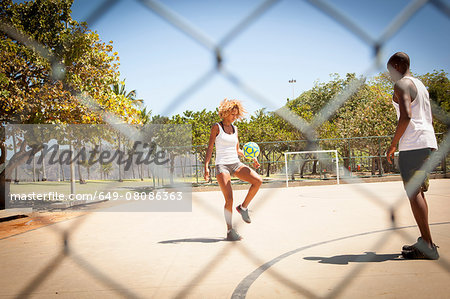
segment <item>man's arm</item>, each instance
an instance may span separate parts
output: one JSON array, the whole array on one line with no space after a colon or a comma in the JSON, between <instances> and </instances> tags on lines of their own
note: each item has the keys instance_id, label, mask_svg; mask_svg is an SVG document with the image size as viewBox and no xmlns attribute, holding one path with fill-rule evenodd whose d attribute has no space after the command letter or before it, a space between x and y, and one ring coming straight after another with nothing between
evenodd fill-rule
<instances>
[{"instance_id":1,"label":"man's arm","mask_svg":"<svg viewBox=\"0 0 450 299\"><path fill-rule=\"evenodd\" d=\"M412 100L410 90L412 82L408 79L400 79L394 86L394 101L398 103L400 112L400 116L398 122L395 133L390 146L386 154L388 162L392 163L390 158L394 155L398 143L408 126L411 119L411 104Z\"/></svg>"}]
</instances>

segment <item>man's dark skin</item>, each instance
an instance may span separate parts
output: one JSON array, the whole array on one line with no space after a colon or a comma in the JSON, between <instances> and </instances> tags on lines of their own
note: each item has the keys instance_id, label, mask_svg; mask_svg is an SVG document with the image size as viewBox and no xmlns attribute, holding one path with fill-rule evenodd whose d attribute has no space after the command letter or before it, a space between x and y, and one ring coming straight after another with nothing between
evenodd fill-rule
<instances>
[{"instance_id":1,"label":"man's dark skin","mask_svg":"<svg viewBox=\"0 0 450 299\"><path fill-rule=\"evenodd\" d=\"M410 123L411 117L411 105L417 95L417 89L413 82L409 79L403 77L408 76L412 77L409 67L409 57L405 54L404 58L400 53L398 58L390 59L387 66L389 72L392 79L395 83L393 100L399 105L400 115L395 133L390 146L386 153L387 159L389 163L392 163L391 159L396 151L398 142ZM420 188L410 196L408 196L415 220L418 225L422 238L428 245L431 249L433 244L428 220L428 206L423 192Z\"/></svg>"}]
</instances>

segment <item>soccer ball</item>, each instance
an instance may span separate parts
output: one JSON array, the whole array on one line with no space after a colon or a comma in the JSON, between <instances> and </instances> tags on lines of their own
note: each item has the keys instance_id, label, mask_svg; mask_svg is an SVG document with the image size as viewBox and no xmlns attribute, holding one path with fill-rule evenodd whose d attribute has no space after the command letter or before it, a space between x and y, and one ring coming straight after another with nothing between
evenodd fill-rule
<instances>
[{"instance_id":1,"label":"soccer ball","mask_svg":"<svg viewBox=\"0 0 450 299\"><path fill-rule=\"evenodd\" d=\"M254 142L247 142L243 147L244 156L249 159L252 159L258 156L260 152L260 149L258 145Z\"/></svg>"}]
</instances>

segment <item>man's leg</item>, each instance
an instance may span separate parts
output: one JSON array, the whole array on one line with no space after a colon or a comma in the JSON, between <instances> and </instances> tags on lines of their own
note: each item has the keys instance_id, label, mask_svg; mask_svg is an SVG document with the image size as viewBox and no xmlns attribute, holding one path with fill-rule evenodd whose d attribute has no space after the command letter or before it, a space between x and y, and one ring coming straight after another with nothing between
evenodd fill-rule
<instances>
[{"instance_id":1,"label":"man's leg","mask_svg":"<svg viewBox=\"0 0 450 299\"><path fill-rule=\"evenodd\" d=\"M406 191L415 220L419 228L421 236L415 244L402 246L402 256L408 259L421 259L423 258L436 260L440 258L437 250L437 246L433 244L428 219L428 205L423 190L427 184L426 174L421 169L423 165L426 161L430 153L430 149L425 149L421 150L415 150L407 152L400 152L399 163L403 182L404 182ZM425 180L421 183L414 178L422 178L423 175ZM410 184L421 184L417 187Z\"/></svg>"},{"instance_id":2,"label":"man's leg","mask_svg":"<svg viewBox=\"0 0 450 299\"><path fill-rule=\"evenodd\" d=\"M420 231L422 239L427 243L431 249L433 244L430 230L428 220L428 206L423 192L419 191L413 195L409 199L410 203L413 214Z\"/></svg>"}]
</instances>

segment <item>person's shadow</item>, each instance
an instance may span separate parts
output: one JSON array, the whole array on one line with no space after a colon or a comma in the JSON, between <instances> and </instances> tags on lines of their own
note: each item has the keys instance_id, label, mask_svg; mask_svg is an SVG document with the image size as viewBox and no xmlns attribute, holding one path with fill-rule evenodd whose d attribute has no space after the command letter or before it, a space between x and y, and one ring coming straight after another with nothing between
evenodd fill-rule
<instances>
[{"instance_id":1,"label":"person's shadow","mask_svg":"<svg viewBox=\"0 0 450 299\"><path fill-rule=\"evenodd\" d=\"M185 239L178 239L162 241L161 241L157 243L164 244L169 244L188 243L213 243L225 241L227 240L223 238L187 238Z\"/></svg>"},{"instance_id":2,"label":"person's shadow","mask_svg":"<svg viewBox=\"0 0 450 299\"><path fill-rule=\"evenodd\" d=\"M381 262L390 261L403 260L400 254L377 254L373 252L365 252L365 254L349 255L338 255L330 257L304 257L305 260L317 261L320 263L329 264L346 265L352 262L359 263L364 262L362 263L373 262Z\"/></svg>"}]
</instances>

